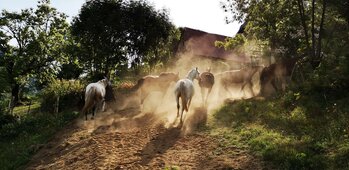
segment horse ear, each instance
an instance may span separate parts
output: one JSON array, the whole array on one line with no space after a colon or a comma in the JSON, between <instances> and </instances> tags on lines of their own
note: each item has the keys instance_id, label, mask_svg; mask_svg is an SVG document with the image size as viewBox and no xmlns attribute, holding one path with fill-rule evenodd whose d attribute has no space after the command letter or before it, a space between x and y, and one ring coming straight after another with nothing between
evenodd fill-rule
<instances>
[{"instance_id":1,"label":"horse ear","mask_svg":"<svg viewBox=\"0 0 349 170\"><path fill-rule=\"evenodd\" d=\"M198 71L198 67L196 67L196 71Z\"/></svg>"}]
</instances>

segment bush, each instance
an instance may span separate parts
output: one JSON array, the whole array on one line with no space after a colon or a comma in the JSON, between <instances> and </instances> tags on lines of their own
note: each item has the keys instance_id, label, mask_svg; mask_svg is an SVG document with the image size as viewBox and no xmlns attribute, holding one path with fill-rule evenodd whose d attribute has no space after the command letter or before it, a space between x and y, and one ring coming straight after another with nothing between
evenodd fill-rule
<instances>
[{"instance_id":1,"label":"bush","mask_svg":"<svg viewBox=\"0 0 349 170\"><path fill-rule=\"evenodd\" d=\"M11 98L7 95L5 94L7 93L0 93L0 115L4 114L7 110L8 105L9 103L9 98Z\"/></svg>"},{"instance_id":2,"label":"bush","mask_svg":"<svg viewBox=\"0 0 349 170\"><path fill-rule=\"evenodd\" d=\"M337 169L348 169L349 148L348 146L349 108L347 102L349 98L347 97L337 99L330 97L326 99L321 95L323 94L312 87L308 89L294 89L283 94L280 94L273 99L269 99L262 101L244 100L235 102L231 104L227 104L218 110L214 115L216 124L231 129L230 136L238 136L238 141L233 143L247 143L249 149L266 160L272 162L281 169L322 169L326 168Z\"/></svg>"},{"instance_id":3,"label":"bush","mask_svg":"<svg viewBox=\"0 0 349 170\"><path fill-rule=\"evenodd\" d=\"M4 128L2 127L8 124L15 123L17 122L17 120L16 116L8 114L0 114L0 129Z\"/></svg>"},{"instance_id":4,"label":"bush","mask_svg":"<svg viewBox=\"0 0 349 170\"><path fill-rule=\"evenodd\" d=\"M61 112L63 113L52 115L42 114L38 113L35 115L27 115L22 117L21 121L18 121L5 124L0 130L0 161L1 169L20 169L20 167L26 164L34 153L37 152L41 145L45 143L60 129L66 125L78 116L78 112Z\"/></svg>"},{"instance_id":5,"label":"bush","mask_svg":"<svg viewBox=\"0 0 349 170\"><path fill-rule=\"evenodd\" d=\"M55 80L44 89L41 95L42 95L41 100L42 98L41 109L42 111L47 112L52 112L54 111L58 96L59 98L59 111L79 107L81 107L83 103L84 89L84 85L77 80L73 81L61 80Z\"/></svg>"}]
</instances>

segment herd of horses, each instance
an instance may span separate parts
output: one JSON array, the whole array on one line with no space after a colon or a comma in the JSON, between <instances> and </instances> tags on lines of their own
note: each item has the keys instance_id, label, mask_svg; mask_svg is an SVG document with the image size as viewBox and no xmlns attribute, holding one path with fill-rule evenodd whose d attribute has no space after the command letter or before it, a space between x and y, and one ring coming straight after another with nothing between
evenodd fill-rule
<instances>
[{"instance_id":1,"label":"herd of horses","mask_svg":"<svg viewBox=\"0 0 349 170\"><path fill-rule=\"evenodd\" d=\"M207 101L213 86L218 83L218 87L229 93L229 87L235 84L240 86L240 91L244 91L245 86L249 89L254 96L263 95L266 86L269 84L276 90L274 91L280 90L279 86L281 85L281 90L285 90L286 81L287 77L291 76L294 70L296 60L290 60L272 64L267 67L260 67L262 66L244 68L239 70L234 70L222 72L214 75L209 68L207 71L200 73L197 67L190 70L185 78L181 79L179 77L179 73L165 72L157 76L149 75L141 78L133 88L140 96L140 102L142 105L144 101L151 92L156 91L162 92L162 98L172 82L175 83L174 93L177 105L177 118L180 117L180 125L183 121L183 113L184 111L188 112L195 91L194 86L194 80L196 79L201 89L202 102L203 106L207 106ZM106 90L107 86L111 86L110 82L106 77L98 82L89 84L85 90L85 104L82 111L87 121L87 113L92 109L92 115L91 120L98 108L104 110ZM261 88L259 94L255 94L253 90L253 84L252 79L257 73L260 73L259 83ZM181 101L181 108L180 105L179 98Z\"/></svg>"}]
</instances>

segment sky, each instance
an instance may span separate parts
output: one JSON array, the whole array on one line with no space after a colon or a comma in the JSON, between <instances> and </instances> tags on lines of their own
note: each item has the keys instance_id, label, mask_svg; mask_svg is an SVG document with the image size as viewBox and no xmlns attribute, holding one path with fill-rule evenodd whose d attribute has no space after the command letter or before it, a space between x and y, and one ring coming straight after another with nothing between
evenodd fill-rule
<instances>
[{"instance_id":1,"label":"sky","mask_svg":"<svg viewBox=\"0 0 349 170\"><path fill-rule=\"evenodd\" d=\"M164 8L168 10L169 12L171 22L175 24L178 27L187 27L204 31L217 34L228 36L234 36L239 28L240 24L236 23L226 24L224 19L225 15L223 11L220 7L220 0L148 0L155 8L159 10ZM78 15L80 9L85 0L51 0L52 7L53 5L58 11L63 12L69 16L69 20L71 21L72 17ZM35 8L38 0L0 0L0 8L1 10L5 9L9 11L19 11L22 9L31 7Z\"/></svg>"}]
</instances>

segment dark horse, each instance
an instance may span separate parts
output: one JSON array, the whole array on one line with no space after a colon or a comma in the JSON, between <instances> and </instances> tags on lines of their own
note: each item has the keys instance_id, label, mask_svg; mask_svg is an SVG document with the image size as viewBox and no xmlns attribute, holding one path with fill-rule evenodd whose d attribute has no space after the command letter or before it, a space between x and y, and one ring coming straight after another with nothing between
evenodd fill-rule
<instances>
[{"instance_id":1,"label":"dark horse","mask_svg":"<svg viewBox=\"0 0 349 170\"><path fill-rule=\"evenodd\" d=\"M206 106L208 97L211 91L214 84L215 79L213 74L210 71L210 67L206 72L202 72L199 77L198 82L201 89L201 93L203 105ZM205 87L207 90L206 98L205 96Z\"/></svg>"},{"instance_id":2,"label":"dark horse","mask_svg":"<svg viewBox=\"0 0 349 170\"><path fill-rule=\"evenodd\" d=\"M164 96L166 91L172 82L177 82L179 79L179 74L174 73L170 72L164 72L159 75L160 76L149 75L139 79L137 83L133 88L135 90L140 93L139 94L141 99L141 104L143 104L144 100L149 94L150 92L157 91L162 92L163 97Z\"/></svg>"},{"instance_id":3,"label":"dark horse","mask_svg":"<svg viewBox=\"0 0 349 170\"><path fill-rule=\"evenodd\" d=\"M299 58L293 58L289 59L283 60L282 61L275 63L272 64L264 68L263 69L261 73L260 80L261 86L261 90L260 94L265 96L265 89L267 84L271 84L273 88L277 91L280 89L280 85L282 90L285 90L287 82L286 82L288 77L289 79L294 70L296 64Z\"/></svg>"},{"instance_id":4,"label":"dark horse","mask_svg":"<svg viewBox=\"0 0 349 170\"><path fill-rule=\"evenodd\" d=\"M241 92L246 87L244 86L249 86L250 91L252 92L253 96L255 96L255 95L252 88L253 87L252 78L258 71L262 70L262 67L258 66L256 67L252 67L244 68L239 70L235 70L227 71L220 73L216 74L216 78L217 78L219 84L228 92L229 92L229 86L233 85L234 84L241 85L240 90Z\"/></svg>"}]
</instances>

